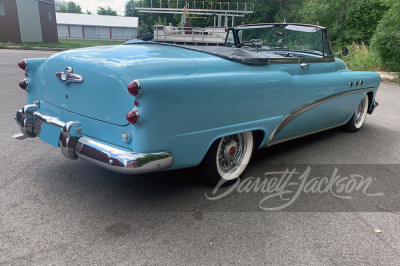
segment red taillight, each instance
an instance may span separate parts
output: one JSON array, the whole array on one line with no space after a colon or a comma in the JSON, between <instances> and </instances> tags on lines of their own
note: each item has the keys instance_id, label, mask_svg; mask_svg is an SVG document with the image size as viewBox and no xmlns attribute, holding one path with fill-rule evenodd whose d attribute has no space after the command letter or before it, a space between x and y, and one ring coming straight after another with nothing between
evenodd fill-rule
<instances>
[{"instance_id":1,"label":"red taillight","mask_svg":"<svg viewBox=\"0 0 400 266\"><path fill-rule=\"evenodd\" d=\"M22 89L26 90L28 86L28 83L26 79L23 79L25 80L21 80L19 83L19 85Z\"/></svg>"},{"instance_id":2,"label":"red taillight","mask_svg":"<svg viewBox=\"0 0 400 266\"><path fill-rule=\"evenodd\" d=\"M21 60L18 64L18 65L22 70L26 70L27 66L27 64L26 60L22 59L24 60Z\"/></svg>"},{"instance_id":3,"label":"red taillight","mask_svg":"<svg viewBox=\"0 0 400 266\"><path fill-rule=\"evenodd\" d=\"M138 81L134 80L136 81L131 82L128 86L128 90L130 94L136 97L140 94L141 90L141 87Z\"/></svg>"},{"instance_id":4,"label":"red taillight","mask_svg":"<svg viewBox=\"0 0 400 266\"><path fill-rule=\"evenodd\" d=\"M139 114L136 110L132 110L127 114L126 118L128 122L134 125L139 123Z\"/></svg>"}]
</instances>

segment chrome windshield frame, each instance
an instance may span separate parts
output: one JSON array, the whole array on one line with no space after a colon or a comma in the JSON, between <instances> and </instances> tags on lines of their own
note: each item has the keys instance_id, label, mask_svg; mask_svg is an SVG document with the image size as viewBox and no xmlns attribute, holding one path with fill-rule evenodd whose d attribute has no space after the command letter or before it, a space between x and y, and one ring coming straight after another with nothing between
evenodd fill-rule
<instances>
[{"instance_id":1,"label":"chrome windshield frame","mask_svg":"<svg viewBox=\"0 0 400 266\"><path fill-rule=\"evenodd\" d=\"M327 28L317 25L306 24L294 23L263 23L261 24L254 24L242 25L231 28L229 28L227 34L226 38L225 43L226 44L230 32L232 32L234 37L235 45L236 47L240 43L239 32L244 29L266 28L281 27L287 28L292 26L298 29L292 28L288 29L293 31L308 32L314 32L321 31L322 53L321 57L324 59L327 58L334 58L331 44L329 36L329 32ZM328 53L324 50L327 48L329 49ZM306 29L311 29L307 31ZM300 30L303 28L304 30ZM287 49L290 50L292 49Z\"/></svg>"}]
</instances>

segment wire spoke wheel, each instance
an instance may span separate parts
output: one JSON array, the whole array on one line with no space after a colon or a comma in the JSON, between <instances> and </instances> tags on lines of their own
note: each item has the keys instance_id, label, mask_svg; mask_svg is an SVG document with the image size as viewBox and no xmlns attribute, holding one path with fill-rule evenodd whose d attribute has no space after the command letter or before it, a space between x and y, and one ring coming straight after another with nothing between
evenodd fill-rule
<instances>
[{"instance_id":1,"label":"wire spoke wheel","mask_svg":"<svg viewBox=\"0 0 400 266\"><path fill-rule=\"evenodd\" d=\"M209 183L215 185L219 184L228 185L239 177L245 170L251 158L253 151L253 132L245 132L226 136L219 139L212 144L203 161L205 178Z\"/></svg>"},{"instance_id":2,"label":"wire spoke wheel","mask_svg":"<svg viewBox=\"0 0 400 266\"><path fill-rule=\"evenodd\" d=\"M366 111L366 105L365 107L366 98L364 97L358 107L355 113L354 118L354 122L356 126L356 127L360 127L363 122L364 122Z\"/></svg>"},{"instance_id":3,"label":"wire spoke wheel","mask_svg":"<svg viewBox=\"0 0 400 266\"><path fill-rule=\"evenodd\" d=\"M235 171L239 167L241 162L242 162L247 145L247 140L244 133L240 133L222 138L218 150L218 163L221 170L225 173L229 173Z\"/></svg>"},{"instance_id":4,"label":"wire spoke wheel","mask_svg":"<svg viewBox=\"0 0 400 266\"><path fill-rule=\"evenodd\" d=\"M367 94L365 94L362 99L352 117L347 123L344 127L348 132L356 132L360 130L364 123L368 112L369 102L369 98Z\"/></svg>"},{"instance_id":5,"label":"wire spoke wheel","mask_svg":"<svg viewBox=\"0 0 400 266\"><path fill-rule=\"evenodd\" d=\"M242 174L250 160L253 150L253 136L252 132L245 132L223 137L220 141L216 153L216 167L218 172L219 178L226 180L234 180Z\"/></svg>"}]
</instances>

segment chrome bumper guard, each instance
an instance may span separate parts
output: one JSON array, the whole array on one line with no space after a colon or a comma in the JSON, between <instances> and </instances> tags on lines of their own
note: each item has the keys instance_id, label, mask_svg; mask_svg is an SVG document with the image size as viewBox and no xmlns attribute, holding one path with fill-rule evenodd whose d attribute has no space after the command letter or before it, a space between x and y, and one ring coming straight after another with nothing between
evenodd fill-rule
<instances>
[{"instance_id":1,"label":"chrome bumper guard","mask_svg":"<svg viewBox=\"0 0 400 266\"><path fill-rule=\"evenodd\" d=\"M369 109L368 114L372 114L376 107L379 105L378 102L374 101L370 108L370 111Z\"/></svg>"},{"instance_id":2,"label":"chrome bumper guard","mask_svg":"<svg viewBox=\"0 0 400 266\"><path fill-rule=\"evenodd\" d=\"M37 104L27 105L20 109L16 114L15 121L20 127L22 133L12 136L16 139L34 138L40 135L41 129L43 123L55 126L60 128L60 135L58 145L65 157L72 159L77 159L79 158L115 172L127 174L137 174L157 171L170 167L173 163L173 157L171 153L167 152L145 153L135 153L126 149L117 147L108 143L82 135L80 122L75 121L63 122L57 118L45 115L37 111Z\"/></svg>"}]
</instances>

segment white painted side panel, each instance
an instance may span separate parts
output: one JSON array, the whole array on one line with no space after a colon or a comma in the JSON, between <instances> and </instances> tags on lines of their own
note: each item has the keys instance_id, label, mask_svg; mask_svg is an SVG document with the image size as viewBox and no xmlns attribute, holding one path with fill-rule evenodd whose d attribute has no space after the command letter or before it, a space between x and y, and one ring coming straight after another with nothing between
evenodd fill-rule
<instances>
[{"instance_id":1,"label":"white painted side panel","mask_svg":"<svg viewBox=\"0 0 400 266\"><path fill-rule=\"evenodd\" d=\"M39 6L37 1L16 0L17 6L19 24L20 28L21 40L23 42L43 42L39 10Z\"/></svg>"}]
</instances>

